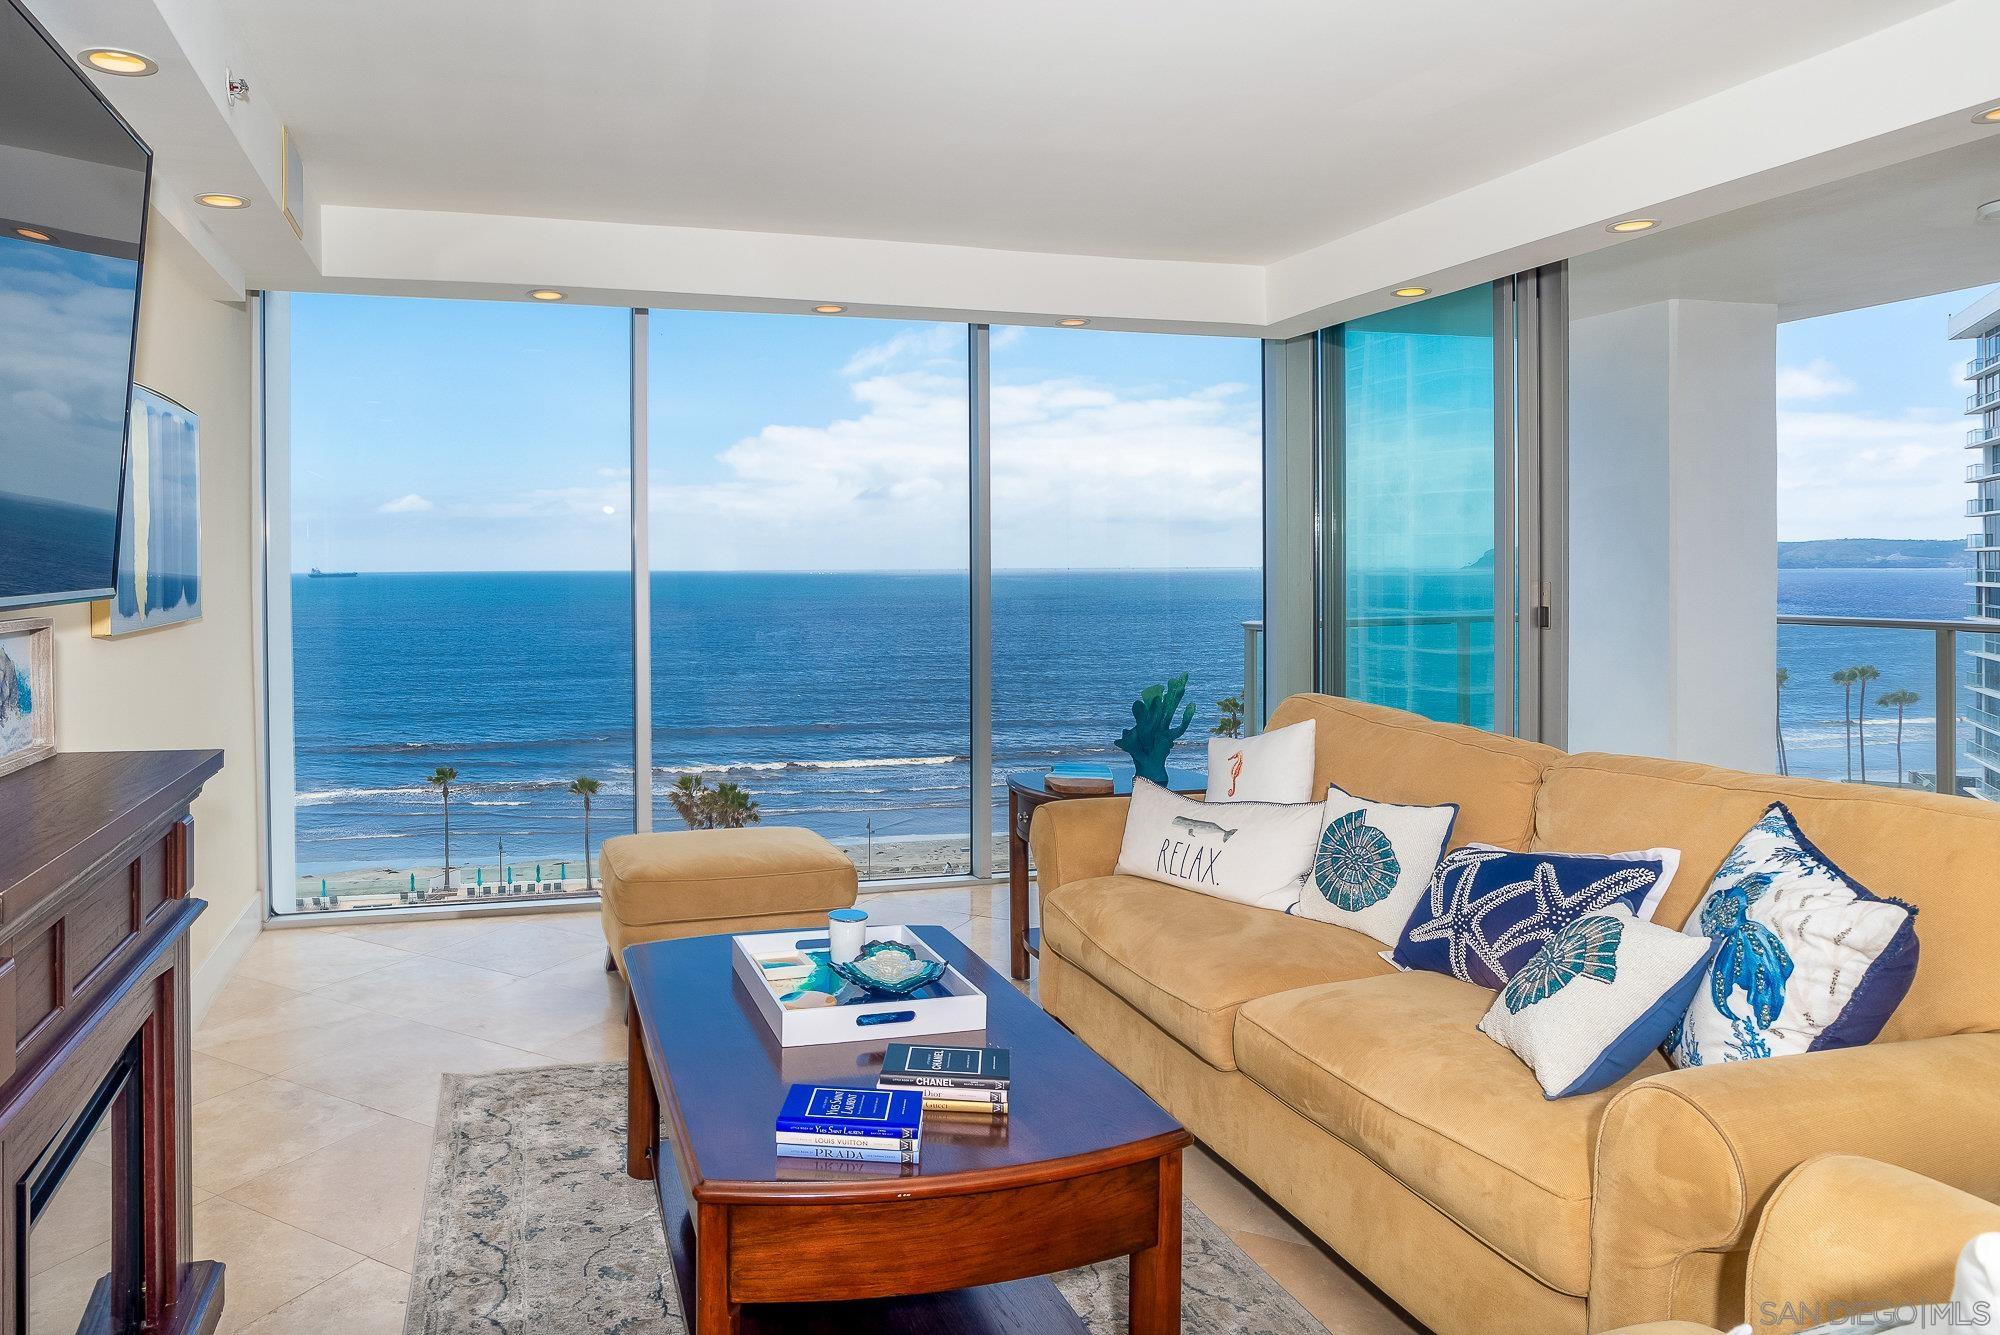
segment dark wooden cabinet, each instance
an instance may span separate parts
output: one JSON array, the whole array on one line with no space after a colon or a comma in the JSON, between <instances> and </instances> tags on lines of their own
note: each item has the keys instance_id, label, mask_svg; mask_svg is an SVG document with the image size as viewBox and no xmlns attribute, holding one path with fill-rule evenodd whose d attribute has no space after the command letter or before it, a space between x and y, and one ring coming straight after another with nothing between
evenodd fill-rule
<instances>
[{"instance_id":1,"label":"dark wooden cabinet","mask_svg":"<svg viewBox=\"0 0 2000 1335\"><path fill-rule=\"evenodd\" d=\"M0 779L0 1040L0 1161L7 1201L0 1213L0 1335L212 1331L222 1309L222 1266L192 1260L189 1057L189 927L206 906L192 895L192 801L223 761L218 751L62 754ZM38 1227L60 1235L61 1250L37 1245Z\"/></svg>"}]
</instances>

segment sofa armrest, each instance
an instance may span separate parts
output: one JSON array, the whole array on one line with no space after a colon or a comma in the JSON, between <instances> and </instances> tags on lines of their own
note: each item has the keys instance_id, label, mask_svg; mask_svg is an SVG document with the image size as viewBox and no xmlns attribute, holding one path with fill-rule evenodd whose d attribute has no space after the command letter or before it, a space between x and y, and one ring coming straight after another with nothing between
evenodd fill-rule
<instances>
[{"instance_id":1,"label":"sofa armrest","mask_svg":"<svg viewBox=\"0 0 2000 1335\"><path fill-rule=\"evenodd\" d=\"M1592 1234L1590 1324L1593 1331L1672 1317L1712 1318L1738 1311L1733 1295L1701 1302L1675 1290L1704 1269L1713 1276L1720 1256L1747 1251L1761 1210L1781 1179L1805 1160L1827 1152L1858 1154L1905 1167L1982 1196L2000 1195L2000 1034L1964 1034L1664 1072L1640 1081L1619 1093L1606 1108L1597 1139Z\"/></svg>"},{"instance_id":2,"label":"sofa armrest","mask_svg":"<svg viewBox=\"0 0 2000 1335\"><path fill-rule=\"evenodd\" d=\"M1041 897L1063 884L1113 874L1120 851L1130 798L1106 796L1068 799L1044 804L1034 810L1030 827L1030 845Z\"/></svg>"},{"instance_id":3,"label":"sofa armrest","mask_svg":"<svg viewBox=\"0 0 2000 1335\"><path fill-rule=\"evenodd\" d=\"M1909 1170L1867 1158L1829 1154L1812 1159L1788 1175L1775 1190L1756 1233L1749 1260L1746 1315L1754 1331L1789 1330L1913 1304L1948 1302L1952 1293L1956 1262L1967 1241L1981 1232L2000 1231L2000 1205Z\"/></svg>"}]
</instances>

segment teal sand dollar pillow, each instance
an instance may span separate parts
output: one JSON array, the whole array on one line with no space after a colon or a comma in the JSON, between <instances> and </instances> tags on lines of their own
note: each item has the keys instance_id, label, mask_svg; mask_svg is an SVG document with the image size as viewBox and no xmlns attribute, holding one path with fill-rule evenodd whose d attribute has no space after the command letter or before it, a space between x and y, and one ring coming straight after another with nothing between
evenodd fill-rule
<instances>
[{"instance_id":1,"label":"teal sand dollar pillow","mask_svg":"<svg viewBox=\"0 0 2000 1335\"><path fill-rule=\"evenodd\" d=\"M1478 1028L1517 1054L1531 1067L1547 1098L1566 1097L1602 1089L1635 1070L1684 1016L1706 976L1713 943L1636 918L1628 904L1620 904L1567 921L1505 984Z\"/></svg>"},{"instance_id":2,"label":"teal sand dollar pillow","mask_svg":"<svg viewBox=\"0 0 2000 1335\"><path fill-rule=\"evenodd\" d=\"M1457 805L1423 806L1379 802L1350 795L1336 786L1329 786L1311 871L1302 885L1294 914L1349 927L1393 947L1416 907L1448 844L1458 809Z\"/></svg>"}]
</instances>

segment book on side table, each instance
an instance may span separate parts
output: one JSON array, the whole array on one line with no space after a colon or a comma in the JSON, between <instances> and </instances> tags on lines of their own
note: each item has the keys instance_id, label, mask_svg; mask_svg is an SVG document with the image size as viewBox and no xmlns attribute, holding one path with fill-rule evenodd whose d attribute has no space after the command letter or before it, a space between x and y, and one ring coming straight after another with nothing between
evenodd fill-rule
<instances>
[{"instance_id":1,"label":"book on side table","mask_svg":"<svg viewBox=\"0 0 2000 1335\"><path fill-rule=\"evenodd\" d=\"M891 1091L913 1091L920 1094L925 1111L950 1112L1002 1117L1009 1113L1011 1083L1009 1050L1003 1047L961 1047L933 1044L892 1043L887 1047L876 1087Z\"/></svg>"}]
</instances>

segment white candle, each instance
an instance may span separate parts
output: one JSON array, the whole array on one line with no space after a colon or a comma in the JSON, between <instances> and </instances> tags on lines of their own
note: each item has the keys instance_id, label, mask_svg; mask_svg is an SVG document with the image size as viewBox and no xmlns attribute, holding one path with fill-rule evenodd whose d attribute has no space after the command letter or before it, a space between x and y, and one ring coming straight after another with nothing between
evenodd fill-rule
<instances>
[{"instance_id":1,"label":"white candle","mask_svg":"<svg viewBox=\"0 0 2000 1335\"><path fill-rule=\"evenodd\" d=\"M864 943L868 915L865 911L853 908L831 910L829 919L830 959L837 963L850 963L858 958Z\"/></svg>"}]
</instances>

